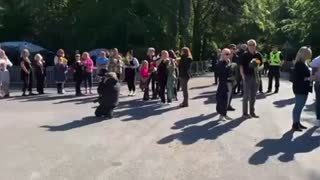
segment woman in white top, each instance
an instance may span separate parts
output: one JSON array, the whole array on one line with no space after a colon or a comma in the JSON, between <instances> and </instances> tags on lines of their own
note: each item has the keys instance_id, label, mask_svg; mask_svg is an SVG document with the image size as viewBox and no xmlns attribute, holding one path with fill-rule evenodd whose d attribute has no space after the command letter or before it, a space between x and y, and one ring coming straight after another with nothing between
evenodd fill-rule
<instances>
[{"instance_id":1,"label":"woman in white top","mask_svg":"<svg viewBox=\"0 0 320 180\"><path fill-rule=\"evenodd\" d=\"M6 52L1 49L0 50L0 97L3 98L3 97L6 98L10 96L9 92L10 76L9 72L7 68L7 67L11 67L12 65L11 61L8 58L5 53Z\"/></svg>"}]
</instances>

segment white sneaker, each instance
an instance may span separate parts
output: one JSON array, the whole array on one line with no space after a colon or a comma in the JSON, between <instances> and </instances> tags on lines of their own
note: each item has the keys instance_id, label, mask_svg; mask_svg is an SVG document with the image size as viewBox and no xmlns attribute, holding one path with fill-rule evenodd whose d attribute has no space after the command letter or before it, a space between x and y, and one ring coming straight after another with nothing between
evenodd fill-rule
<instances>
[{"instance_id":1,"label":"white sneaker","mask_svg":"<svg viewBox=\"0 0 320 180\"><path fill-rule=\"evenodd\" d=\"M320 127L320 120L316 120L315 125L316 127Z\"/></svg>"},{"instance_id":2,"label":"white sneaker","mask_svg":"<svg viewBox=\"0 0 320 180\"><path fill-rule=\"evenodd\" d=\"M137 94L134 92L133 91L131 95L134 96Z\"/></svg>"},{"instance_id":3,"label":"white sneaker","mask_svg":"<svg viewBox=\"0 0 320 180\"><path fill-rule=\"evenodd\" d=\"M226 117L222 115L220 115L219 120L222 121L226 121Z\"/></svg>"},{"instance_id":4,"label":"white sneaker","mask_svg":"<svg viewBox=\"0 0 320 180\"><path fill-rule=\"evenodd\" d=\"M128 96L132 96L132 92L130 91L128 95Z\"/></svg>"},{"instance_id":5,"label":"white sneaker","mask_svg":"<svg viewBox=\"0 0 320 180\"><path fill-rule=\"evenodd\" d=\"M225 119L228 120L232 120L234 119L228 116L226 116Z\"/></svg>"}]
</instances>

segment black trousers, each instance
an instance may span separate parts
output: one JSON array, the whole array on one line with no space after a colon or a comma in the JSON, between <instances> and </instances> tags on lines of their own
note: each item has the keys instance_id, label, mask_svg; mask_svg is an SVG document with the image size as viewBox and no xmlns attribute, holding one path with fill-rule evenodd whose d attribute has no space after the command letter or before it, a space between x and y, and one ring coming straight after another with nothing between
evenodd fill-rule
<instances>
[{"instance_id":1,"label":"black trousers","mask_svg":"<svg viewBox=\"0 0 320 180\"><path fill-rule=\"evenodd\" d=\"M163 78L165 79L160 79L159 82L160 89L159 94L162 104L163 103L167 102L166 101L165 97L165 93L167 81L167 79Z\"/></svg>"},{"instance_id":2,"label":"black trousers","mask_svg":"<svg viewBox=\"0 0 320 180\"><path fill-rule=\"evenodd\" d=\"M75 81L75 85L76 95L80 95L81 94L81 90L82 78L77 78Z\"/></svg>"},{"instance_id":3,"label":"black trousers","mask_svg":"<svg viewBox=\"0 0 320 180\"><path fill-rule=\"evenodd\" d=\"M135 78L136 74L135 69L127 69L126 72L126 78L125 78L127 82L127 84L129 91L131 91L135 92L136 89L135 84Z\"/></svg>"},{"instance_id":4,"label":"black trousers","mask_svg":"<svg viewBox=\"0 0 320 180\"><path fill-rule=\"evenodd\" d=\"M56 83L57 85L57 92L58 94L62 94L63 92L64 87L64 83Z\"/></svg>"},{"instance_id":5,"label":"black trousers","mask_svg":"<svg viewBox=\"0 0 320 180\"><path fill-rule=\"evenodd\" d=\"M272 90L273 82L273 78L275 78L275 89L278 90L279 90L280 82L279 83L280 75L280 66L270 66L269 69L269 75L268 73L269 80L268 87L268 91L271 91Z\"/></svg>"},{"instance_id":6,"label":"black trousers","mask_svg":"<svg viewBox=\"0 0 320 180\"><path fill-rule=\"evenodd\" d=\"M218 76L216 72L214 70L214 84L218 84Z\"/></svg>"},{"instance_id":7,"label":"black trousers","mask_svg":"<svg viewBox=\"0 0 320 180\"><path fill-rule=\"evenodd\" d=\"M227 115L228 101L228 94L226 90L220 90L218 89L216 96L217 103L216 105L216 109L217 113L223 116L226 116Z\"/></svg>"},{"instance_id":8,"label":"black trousers","mask_svg":"<svg viewBox=\"0 0 320 180\"><path fill-rule=\"evenodd\" d=\"M31 72L29 75L25 75L23 78L23 86L22 90L24 94L25 93L27 89L28 90L30 94L32 91L32 89L33 77Z\"/></svg>"},{"instance_id":9,"label":"black trousers","mask_svg":"<svg viewBox=\"0 0 320 180\"><path fill-rule=\"evenodd\" d=\"M44 85L45 77L43 76L38 76L37 78L36 76L37 82L37 91L39 94L43 94L44 92Z\"/></svg>"},{"instance_id":10,"label":"black trousers","mask_svg":"<svg viewBox=\"0 0 320 180\"><path fill-rule=\"evenodd\" d=\"M151 75L151 80L152 96L153 98L157 98L159 94L159 83L157 81L157 73L153 72Z\"/></svg>"},{"instance_id":11,"label":"black trousers","mask_svg":"<svg viewBox=\"0 0 320 180\"><path fill-rule=\"evenodd\" d=\"M86 90L89 86L90 90L92 87L92 80L93 76L92 78L92 73L86 72L84 75L84 81Z\"/></svg>"}]
</instances>

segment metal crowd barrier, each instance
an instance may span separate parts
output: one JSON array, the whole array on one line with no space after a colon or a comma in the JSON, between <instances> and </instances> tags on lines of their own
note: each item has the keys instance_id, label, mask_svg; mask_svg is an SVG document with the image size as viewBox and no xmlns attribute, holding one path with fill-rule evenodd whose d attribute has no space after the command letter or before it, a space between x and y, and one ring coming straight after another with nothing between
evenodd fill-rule
<instances>
[{"instance_id":1,"label":"metal crowd barrier","mask_svg":"<svg viewBox=\"0 0 320 180\"><path fill-rule=\"evenodd\" d=\"M191 65L191 72L190 72L192 77L202 75L210 71L210 61L193 61ZM21 72L20 66L14 66L10 68L9 68L11 83L11 84L15 85L16 84L22 84L21 78L20 75L20 70ZM47 86L50 86L55 85L54 76L53 66L49 66L46 70L47 75L46 78L46 82ZM73 85L73 73L70 71L69 70L67 81L67 86L69 86ZM96 84L97 82L96 73L96 69L94 69L94 77L93 79ZM141 79L139 77L139 75L141 74L137 73L137 80Z\"/></svg>"}]
</instances>

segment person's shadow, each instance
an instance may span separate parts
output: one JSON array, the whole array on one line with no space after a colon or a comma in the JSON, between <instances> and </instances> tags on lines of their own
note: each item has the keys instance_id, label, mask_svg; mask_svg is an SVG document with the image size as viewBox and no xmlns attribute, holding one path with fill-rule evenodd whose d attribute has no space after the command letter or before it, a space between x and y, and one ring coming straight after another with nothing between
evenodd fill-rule
<instances>
[{"instance_id":1,"label":"person's shadow","mask_svg":"<svg viewBox=\"0 0 320 180\"><path fill-rule=\"evenodd\" d=\"M238 118L236 119L223 124L218 120L214 121L211 121L203 125L199 126L192 126L182 129L182 131L178 133L167 136L163 138L156 143L161 144L166 144L170 143L176 139L182 142L183 145L190 145L195 143L201 139L208 140L214 140L223 135L231 131L237 127L246 120L243 118Z\"/></svg>"},{"instance_id":2,"label":"person's shadow","mask_svg":"<svg viewBox=\"0 0 320 180\"><path fill-rule=\"evenodd\" d=\"M288 98L290 99L286 99L275 101L272 103L278 108L283 108L287 106L291 105L295 103L295 98Z\"/></svg>"},{"instance_id":3,"label":"person's shadow","mask_svg":"<svg viewBox=\"0 0 320 180\"><path fill-rule=\"evenodd\" d=\"M253 165L258 165L266 163L270 156L274 156L278 154L282 154L278 158L279 161L284 162L289 162L295 159L294 158L295 154L300 153L305 153L310 152L314 150L320 146L320 136L311 136L316 131L317 127L313 127L307 131L302 135L292 140L294 132L291 130L287 132L279 139L266 139L258 143L256 146L263 148L252 155L249 160L249 163Z\"/></svg>"},{"instance_id":4,"label":"person's shadow","mask_svg":"<svg viewBox=\"0 0 320 180\"><path fill-rule=\"evenodd\" d=\"M180 129L190 125L196 124L203 121L213 118L219 114L217 113L211 113L213 114L206 115L202 114L198 116L193 117L184 119L180 121L174 123L174 126L170 129Z\"/></svg>"},{"instance_id":5,"label":"person's shadow","mask_svg":"<svg viewBox=\"0 0 320 180\"><path fill-rule=\"evenodd\" d=\"M39 127L42 128L47 128L47 131L55 132L60 131L65 131L74 129L79 128L93 124L98 123L103 121L103 119L102 118L98 118L94 116L88 116L90 117L86 117L80 120L75 120L71 122L65 124L54 126L46 125Z\"/></svg>"},{"instance_id":6,"label":"person's shadow","mask_svg":"<svg viewBox=\"0 0 320 180\"><path fill-rule=\"evenodd\" d=\"M191 98L194 100L203 99L207 99L204 102L204 104L215 104L216 102L216 91L211 91L207 92L203 92L198 96Z\"/></svg>"}]
</instances>

